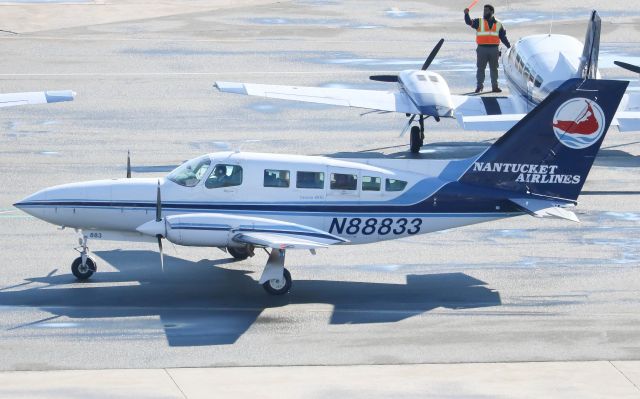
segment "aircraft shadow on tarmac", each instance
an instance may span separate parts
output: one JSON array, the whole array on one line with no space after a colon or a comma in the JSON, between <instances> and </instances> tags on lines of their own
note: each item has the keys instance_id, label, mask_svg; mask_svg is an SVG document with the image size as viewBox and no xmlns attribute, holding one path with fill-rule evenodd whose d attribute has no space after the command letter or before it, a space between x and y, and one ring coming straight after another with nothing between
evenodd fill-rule
<instances>
[{"instance_id":1,"label":"aircraft shadow on tarmac","mask_svg":"<svg viewBox=\"0 0 640 399\"><path fill-rule=\"evenodd\" d=\"M232 344L250 328L264 309L294 304L320 303L334 305L334 310L330 319L331 324L387 323L400 321L436 308L467 309L502 305L499 293L485 287L486 283L462 273L408 275L406 284L316 280L295 280L291 293L280 297L269 296L249 274L255 271L217 267L226 264L235 263L232 259L189 261L165 255L165 273L160 272L158 253L151 251L130 251L114 250L94 252L97 256L119 269L120 273L100 273L100 260L98 260L98 273L88 282L79 284L70 273L28 279L28 281L48 284L47 288L36 288L17 291L0 291L0 304L7 306L22 306L37 307L54 315L77 319L160 316L170 346L190 346ZM140 284L117 285L133 281ZM259 322L274 322L266 319Z\"/></svg>"}]
</instances>

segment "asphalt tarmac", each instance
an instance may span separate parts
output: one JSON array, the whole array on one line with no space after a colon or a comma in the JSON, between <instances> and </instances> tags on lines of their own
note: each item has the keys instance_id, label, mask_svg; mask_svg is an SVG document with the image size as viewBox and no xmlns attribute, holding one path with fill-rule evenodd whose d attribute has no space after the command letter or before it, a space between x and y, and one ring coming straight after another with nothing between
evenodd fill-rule
<instances>
[{"instance_id":1,"label":"asphalt tarmac","mask_svg":"<svg viewBox=\"0 0 640 399\"><path fill-rule=\"evenodd\" d=\"M424 7L424 1L390 5L377 1L286 1L219 9L198 1L197 7L163 2L163 15L128 1L106 21L98 18L111 11L109 4L84 4L87 23L65 12L75 6L36 4L39 16L57 17L48 31L46 17L24 33L0 37L4 58L0 62L2 92L71 89L79 93L73 103L2 109L0 113L0 370L104 369L104 368L169 368L198 366L370 365L370 364L566 361L566 360L640 360L640 133L609 132L576 209L581 223L525 216L417 237L363 246L337 247L317 252L289 252L287 262L294 279L291 293L279 299L266 295L256 281L266 261L266 253L236 263L218 249L167 246L164 273L161 271L157 249L151 244L97 242L90 246L98 262L98 273L87 283L78 283L69 272L77 240L73 231L64 231L17 211L11 204L46 186L100 178L124 177L126 154L130 149L135 177L160 177L184 160L221 149L336 156L408 158L408 137L398 137L405 116L290 102L270 101L216 92L214 80L362 88L385 88L367 76L418 67L441 35L447 40L432 67L447 79L453 93L465 93L475 86L473 32L461 22L466 0ZM639 64L640 44L637 42L640 13L626 11L626 2L563 2L563 7L516 1L495 5L513 43L521 35L549 32L549 20L554 15L553 31L582 38L591 6L599 5L603 16L601 71L605 77L632 79L631 90L640 89L637 76L613 67L613 59ZM477 154L501 134L460 131L454 121L427 122L427 144L419 156L425 158L460 158ZM28 11L28 5L7 6L7 15ZM136 14L126 13L128 3L136 5Z\"/></svg>"}]
</instances>

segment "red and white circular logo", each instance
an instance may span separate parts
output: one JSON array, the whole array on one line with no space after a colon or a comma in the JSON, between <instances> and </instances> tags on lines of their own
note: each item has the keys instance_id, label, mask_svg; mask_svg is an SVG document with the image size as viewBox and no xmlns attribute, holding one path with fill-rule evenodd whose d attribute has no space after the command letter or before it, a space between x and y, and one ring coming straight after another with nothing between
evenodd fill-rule
<instances>
[{"instance_id":1,"label":"red and white circular logo","mask_svg":"<svg viewBox=\"0 0 640 399\"><path fill-rule=\"evenodd\" d=\"M574 98L563 103L557 110L554 116L553 123L554 132L558 140L564 145L570 148L576 149L580 149L588 147L597 142L604 132L605 124L605 119L604 112L597 103L589 99L583 98Z\"/></svg>"}]
</instances>

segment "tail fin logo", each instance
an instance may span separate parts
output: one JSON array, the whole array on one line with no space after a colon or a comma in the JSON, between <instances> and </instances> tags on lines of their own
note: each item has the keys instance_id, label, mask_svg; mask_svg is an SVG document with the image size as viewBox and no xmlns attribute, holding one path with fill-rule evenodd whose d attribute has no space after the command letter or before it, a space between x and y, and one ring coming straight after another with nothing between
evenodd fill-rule
<instances>
[{"instance_id":1,"label":"tail fin logo","mask_svg":"<svg viewBox=\"0 0 640 399\"><path fill-rule=\"evenodd\" d=\"M580 149L588 147L597 142L604 132L605 124L605 118L604 113L598 104L591 100L584 98L575 98L565 102L559 107L554 116L553 123L554 132L558 140L564 145L570 148L576 149Z\"/></svg>"}]
</instances>

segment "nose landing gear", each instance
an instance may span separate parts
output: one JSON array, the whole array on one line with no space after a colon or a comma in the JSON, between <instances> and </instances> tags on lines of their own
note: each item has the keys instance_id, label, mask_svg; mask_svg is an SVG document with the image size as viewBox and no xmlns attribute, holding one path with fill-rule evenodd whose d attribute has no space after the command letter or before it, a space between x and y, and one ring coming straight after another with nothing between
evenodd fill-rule
<instances>
[{"instance_id":1,"label":"nose landing gear","mask_svg":"<svg viewBox=\"0 0 640 399\"><path fill-rule=\"evenodd\" d=\"M74 276L79 280L83 281L88 279L95 273L97 269L96 262L92 258L88 256L88 245L87 247L88 237L83 234L79 240L80 247L73 248L80 253L80 257L76 258L72 263L71 270Z\"/></svg>"}]
</instances>

